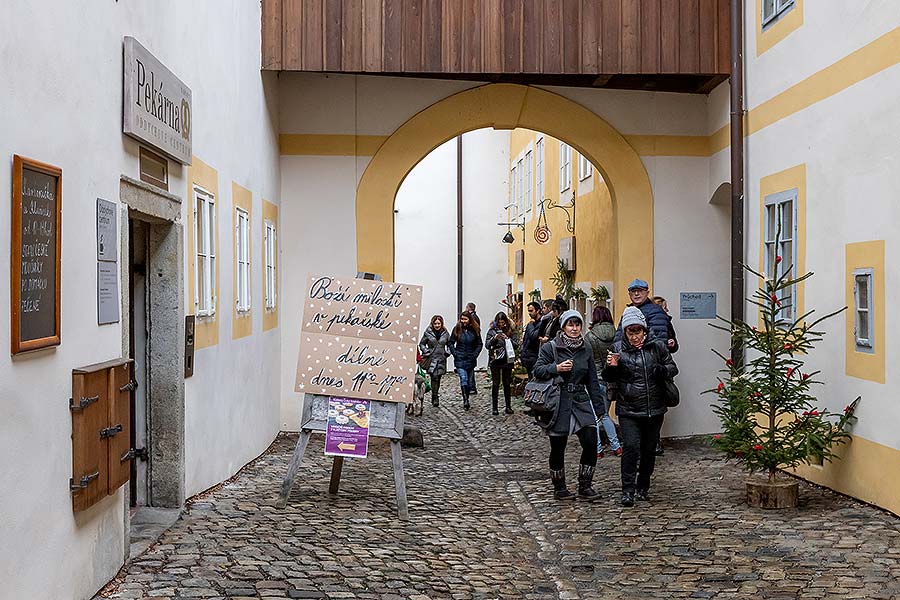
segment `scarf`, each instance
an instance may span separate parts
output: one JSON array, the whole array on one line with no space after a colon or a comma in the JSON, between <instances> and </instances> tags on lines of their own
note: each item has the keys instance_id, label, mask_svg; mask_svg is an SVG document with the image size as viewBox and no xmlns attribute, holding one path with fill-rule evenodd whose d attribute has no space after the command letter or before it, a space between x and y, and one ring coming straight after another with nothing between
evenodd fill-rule
<instances>
[{"instance_id":1,"label":"scarf","mask_svg":"<svg viewBox=\"0 0 900 600\"><path fill-rule=\"evenodd\" d=\"M584 344L584 338L581 334L576 338L572 338L566 335L564 331L560 330L555 337L554 341L555 341L558 347L574 350L580 349Z\"/></svg>"}]
</instances>

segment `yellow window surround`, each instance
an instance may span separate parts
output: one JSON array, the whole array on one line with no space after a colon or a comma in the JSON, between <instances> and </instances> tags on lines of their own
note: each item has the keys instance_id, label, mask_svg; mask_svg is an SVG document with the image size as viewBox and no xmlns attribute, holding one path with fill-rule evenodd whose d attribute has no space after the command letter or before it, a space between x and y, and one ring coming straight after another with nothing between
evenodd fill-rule
<instances>
[{"instance_id":1,"label":"yellow window surround","mask_svg":"<svg viewBox=\"0 0 900 600\"><path fill-rule=\"evenodd\" d=\"M218 172L194 155L187 174L188 190L186 197L190 198L191 206L187 211L188 218L187 235L187 250L189 258L187 262L188 314L193 314L195 310L195 275L197 267L197 259L195 239L196 228L194 214L194 187L200 187L212 195L216 204L216 210L213 234L216 259L214 263L214 276L215 280L214 293L217 305L221 304L220 285L218 219L221 208L218 185ZM195 324L195 350L217 345L219 323L217 310L213 315L198 317Z\"/></svg>"},{"instance_id":2,"label":"yellow window surround","mask_svg":"<svg viewBox=\"0 0 900 600\"><path fill-rule=\"evenodd\" d=\"M845 311L846 325L846 375L885 384L885 287L884 283L885 267L885 240L877 240L846 244L845 249L846 304L849 310ZM874 339L873 348L868 352L856 346L855 271L872 269L872 287L871 292L873 303L873 325L871 334Z\"/></svg>"}]
</instances>

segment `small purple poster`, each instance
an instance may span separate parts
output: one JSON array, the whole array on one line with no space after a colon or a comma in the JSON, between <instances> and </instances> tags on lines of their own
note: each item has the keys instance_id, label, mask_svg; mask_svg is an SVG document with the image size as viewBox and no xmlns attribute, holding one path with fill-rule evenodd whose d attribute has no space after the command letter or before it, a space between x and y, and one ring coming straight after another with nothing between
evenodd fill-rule
<instances>
[{"instance_id":1,"label":"small purple poster","mask_svg":"<svg viewBox=\"0 0 900 600\"><path fill-rule=\"evenodd\" d=\"M366 400L335 397L330 397L326 433L325 454L335 456L365 458L367 454L369 431L370 409L370 401Z\"/></svg>"}]
</instances>

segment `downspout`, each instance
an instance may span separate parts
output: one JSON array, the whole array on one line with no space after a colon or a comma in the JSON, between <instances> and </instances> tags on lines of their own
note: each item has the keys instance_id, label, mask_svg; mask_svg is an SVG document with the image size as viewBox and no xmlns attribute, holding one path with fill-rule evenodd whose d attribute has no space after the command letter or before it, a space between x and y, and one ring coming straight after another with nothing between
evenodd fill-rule
<instances>
[{"instance_id":1,"label":"downspout","mask_svg":"<svg viewBox=\"0 0 900 600\"><path fill-rule=\"evenodd\" d=\"M731 179L731 322L744 321L745 282L743 265L744 259L744 134L743 126L744 110L743 12L743 0L731 0L731 58L730 95L731 117L730 122ZM743 347L737 342L731 349L731 355L736 365L743 364Z\"/></svg>"},{"instance_id":2,"label":"downspout","mask_svg":"<svg viewBox=\"0 0 900 600\"><path fill-rule=\"evenodd\" d=\"M457 315L461 314L463 304L463 193L462 170L462 136L457 136L457 243L457 255L458 261L457 268L458 272L457 299L458 304L457 311Z\"/></svg>"}]
</instances>

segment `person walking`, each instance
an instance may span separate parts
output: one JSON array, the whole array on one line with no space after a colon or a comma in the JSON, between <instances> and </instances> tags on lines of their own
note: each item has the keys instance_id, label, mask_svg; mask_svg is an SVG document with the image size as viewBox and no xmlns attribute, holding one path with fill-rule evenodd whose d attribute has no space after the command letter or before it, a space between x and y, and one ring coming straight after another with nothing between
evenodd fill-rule
<instances>
[{"instance_id":1,"label":"person walking","mask_svg":"<svg viewBox=\"0 0 900 600\"><path fill-rule=\"evenodd\" d=\"M466 311L469 312L471 318L477 326L479 331L481 331L481 322L479 317L476 311L476 305L472 302L468 302L466 306ZM477 389L475 379L473 376L469 381L470 387L470 393L473 395L477 395Z\"/></svg>"},{"instance_id":2,"label":"person walking","mask_svg":"<svg viewBox=\"0 0 900 600\"><path fill-rule=\"evenodd\" d=\"M638 307L625 308L621 322L625 335L624 339L613 344L607 357L607 364L602 373L604 380L617 383L616 413L618 417L622 435L623 452L621 466L622 492L621 502L624 507L634 506L635 498L646 501L650 499L649 493L651 477L655 466L655 447L667 408L665 400L664 380L676 376L678 370L668 351L664 341L654 339L648 335L647 319Z\"/></svg>"},{"instance_id":3,"label":"person walking","mask_svg":"<svg viewBox=\"0 0 900 600\"><path fill-rule=\"evenodd\" d=\"M561 328L561 322L560 317L568 308L568 306L561 296L557 296L551 303L550 312L550 319L547 320L540 339L542 344L555 338Z\"/></svg>"},{"instance_id":4,"label":"person walking","mask_svg":"<svg viewBox=\"0 0 900 600\"><path fill-rule=\"evenodd\" d=\"M671 355L678 352L679 346L674 328L672 324L672 318L668 308L666 299L660 296L654 296L652 299L653 302L661 307L666 314L667 318L667 347ZM655 454L658 456L663 456L665 452L661 442L661 438L659 438L656 445Z\"/></svg>"},{"instance_id":5,"label":"person walking","mask_svg":"<svg viewBox=\"0 0 900 600\"><path fill-rule=\"evenodd\" d=\"M485 338L485 346L489 352L489 364L492 381L492 415L499 415L498 404L499 389L502 381L506 414L514 414L511 405L511 384L513 365L515 360L516 346L510 321L506 313L501 311L497 313Z\"/></svg>"},{"instance_id":6,"label":"person walking","mask_svg":"<svg viewBox=\"0 0 900 600\"><path fill-rule=\"evenodd\" d=\"M534 370L535 376L543 380L557 380L560 386L559 403L551 415L538 420L548 436L550 443L549 467L555 498L564 500L575 497L566 487L564 458L568 438L572 433L578 437L582 450L578 478L578 496L590 500L596 499L600 495L591 487L597 460L597 433L596 420L592 405L602 400L598 378L591 351L582 334L584 319L577 310L567 310L559 317L563 326L555 338L542 346Z\"/></svg>"},{"instance_id":7,"label":"person walking","mask_svg":"<svg viewBox=\"0 0 900 600\"><path fill-rule=\"evenodd\" d=\"M446 372L449 353L447 346L450 340L450 335L444 324L444 318L440 315L434 315L431 319L429 327L425 331L419 343L419 350L422 357L420 365L430 375L431 385L431 400L434 407L439 407L439 390L441 378Z\"/></svg>"},{"instance_id":8,"label":"person walking","mask_svg":"<svg viewBox=\"0 0 900 600\"><path fill-rule=\"evenodd\" d=\"M593 309L590 330L584 336L591 346L594 362L598 373L601 373L606 366L606 361L609 349L613 343L615 332L612 315L608 308L604 306L598 306ZM611 401L605 381L601 378L599 382L602 394L602 403L594 406L597 418L599 434L601 425L609 444L610 450L617 456L621 456L623 452L617 436L616 428L609 415ZM602 440L598 438L597 456L602 459L604 455Z\"/></svg>"},{"instance_id":9,"label":"person walking","mask_svg":"<svg viewBox=\"0 0 900 600\"><path fill-rule=\"evenodd\" d=\"M483 348L479 325L471 316L469 312L465 311L459 315L458 322L450 335L449 350L453 357L456 371L459 376L464 410L470 410L469 396L471 392L477 358Z\"/></svg>"},{"instance_id":10,"label":"person walking","mask_svg":"<svg viewBox=\"0 0 900 600\"><path fill-rule=\"evenodd\" d=\"M647 323L649 338L658 340L662 340L668 347L672 347L674 340L667 339L668 327L668 316L661 307L650 300L649 295L649 284L643 279L635 279L628 285L628 292L631 306L638 308L644 315ZM623 341L623 328L621 322L616 332L615 342Z\"/></svg>"},{"instance_id":11,"label":"person walking","mask_svg":"<svg viewBox=\"0 0 900 600\"><path fill-rule=\"evenodd\" d=\"M537 302L531 301L526 307L527 312L530 319L525 328L522 338L520 358L522 364L526 369L529 379L531 378L534 366L537 360L540 346L539 335L541 312L541 305Z\"/></svg>"}]
</instances>

